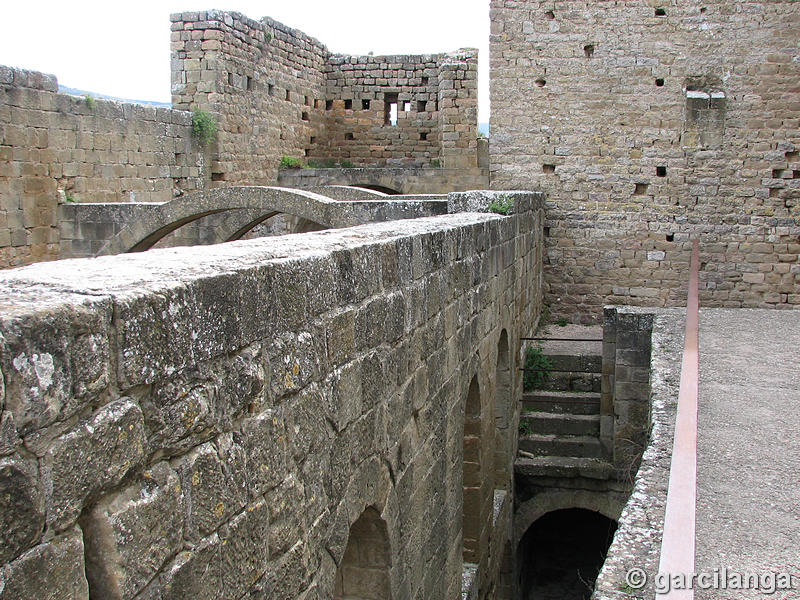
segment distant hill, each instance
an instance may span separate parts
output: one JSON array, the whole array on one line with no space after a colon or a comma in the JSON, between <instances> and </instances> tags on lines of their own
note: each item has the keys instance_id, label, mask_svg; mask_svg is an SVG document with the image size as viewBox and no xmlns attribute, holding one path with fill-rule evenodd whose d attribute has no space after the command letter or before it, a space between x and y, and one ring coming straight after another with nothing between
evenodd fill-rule
<instances>
[{"instance_id":1,"label":"distant hill","mask_svg":"<svg viewBox=\"0 0 800 600\"><path fill-rule=\"evenodd\" d=\"M121 98L89 91L59 85L59 92L74 95L83 96L89 95L97 99L102 99L116 101L153 106L158 107L170 108L172 104L162 102Z\"/></svg>"},{"instance_id":2,"label":"distant hill","mask_svg":"<svg viewBox=\"0 0 800 600\"><path fill-rule=\"evenodd\" d=\"M487 137L489 137L490 129L490 124L488 123L479 123L478 130L482 133Z\"/></svg>"}]
</instances>

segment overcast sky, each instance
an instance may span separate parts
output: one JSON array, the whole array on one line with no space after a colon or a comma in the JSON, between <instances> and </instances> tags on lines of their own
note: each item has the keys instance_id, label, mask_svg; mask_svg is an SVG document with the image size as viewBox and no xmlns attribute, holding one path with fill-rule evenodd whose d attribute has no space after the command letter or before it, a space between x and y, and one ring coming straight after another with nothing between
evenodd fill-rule
<instances>
[{"instance_id":1,"label":"overcast sky","mask_svg":"<svg viewBox=\"0 0 800 600\"><path fill-rule=\"evenodd\" d=\"M3 6L3 23L0 35L0 64L41 71L56 75L61 85L120 97L170 102L169 55L169 14L177 12L211 9L235 10L255 19L268 16L316 37L333 52L357 54L413 54L451 51L463 47L478 47L480 51L480 122L488 121L488 72L489 0L283 0L279 1L225 0L187 0L183 2L143 0L124 2L109 0L103 2L14 0Z\"/></svg>"}]
</instances>

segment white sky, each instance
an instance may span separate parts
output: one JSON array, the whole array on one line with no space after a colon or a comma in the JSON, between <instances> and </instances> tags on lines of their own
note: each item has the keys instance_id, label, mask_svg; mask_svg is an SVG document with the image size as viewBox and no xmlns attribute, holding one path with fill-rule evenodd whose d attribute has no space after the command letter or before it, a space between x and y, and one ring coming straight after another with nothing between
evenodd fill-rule
<instances>
[{"instance_id":1,"label":"white sky","mask_svg":"<svg viewBox=\"0 0 800 600\"><path fill-rule=\"evenodd\" d=\"M186 0L182 2L143 0L128 2L109 0L103 2L15 0L4 4L0 33L0 64L55 74L62 85L120 97L170 102L169 39L169 14L177 12L211 9L234 10L254 19L268 16L317 38L333 52L356 54L415 54L451 51L463 47L480 48L479 101L480 122L489 122L488 71L489 0L266 0Z\"/></svg>"}]
</instances>

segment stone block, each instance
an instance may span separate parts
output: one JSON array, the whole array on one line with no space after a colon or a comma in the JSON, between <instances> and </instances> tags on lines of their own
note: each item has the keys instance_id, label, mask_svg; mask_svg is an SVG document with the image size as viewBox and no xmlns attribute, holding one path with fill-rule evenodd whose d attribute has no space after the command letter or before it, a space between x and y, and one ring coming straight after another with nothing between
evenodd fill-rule
<instances>
[{"instance_id":1,"label":"stone block","mask_svg":"<svg viewBox=\"0 0 800 600\"><path fill-rule=\"evenodd\" d=\"M250 407L256 408L262 406L265 376L257 350L246 350L235 356L212 363L202 363L173 375L169 379L156 382L151 396L141 403L148 429L148 440L152 448L163 450L170 455L179 454L202 443L231 428L233 422L246 412Z\"/></svg>"},{"instance_id":2,"label":"stone block","mask_svg":"<svg viewBox=\"0 0 800 600\"><path fill-rule=\"evenodd\" d=\"M327 342L328 359L333 366L337 366L343 362L349 360L355 350L355 334L354 311L347 311L332 316L326 332Z\"/></svg>"},{"instance_id":3,"label":"stone block","mask_svg":"<svg viewBox=\"0 0 800 600\"><path fill-rule=\"evenodd\" d=\"M295 475L291 475L283 481L281 485L268 492L265 499L270 509L270 523L268 531L269 539L268 545L271 559L276 559L290 550L295 543L303 538L306 527L306 512L297 508L305 504L305 490L302 482Z\"/></svg>"},{"instance_id":4,"label":"stone block","mask_svg":"<svg viewBox=\"0 0 800 600\"><path fill-rule=\"evenodd\" d=\"M13 453L21 441L16 428L13 415L10 411L3 411L0 415L0 456L5 456ZM0 379L2 378L2 374L0 374Z\"/></svg>"},{"instance_id":5,"label":"stone block","mask_svg":"<svg viewBox=\"0 0 800 600\"><path fill-rule=\"evenodd\" d=\"M239 599L262 577L267 565L268 553L266 534L269 524L269 512L266 504L262 501L250 505L217 533L201 541L195 549L181 552L155 585L159 590L161 600L183 600L189 598L200 600Z\"/></svg>"},{"instance_id":6,"label":"stone block","mask_svg":"<svg viewBox=\"0 0 800 600\"><path fill-rule=\"evenodd\" d=\"M46 543L36 546L0 570L0 600L89 600L89 594L84 565L84 549L81 530L77 527Z\"/></svg>"},{"instance_id":7,"label":"stone block","mask_svg":"<svg viewBox=\"0 0 800 600\"><path fill-rule=\"evenodd\" d=\"M0 367L6 379L6 410L12 411L17 429L24 436L72 416L107 386L109 379L109 333L111 317L111 302L107 299L92 299L84 296L60 301L57 306L49 310L46 318L29 312L9 310L0 319ZM38 301L41 309L45 311L52 300L52 295L41 293Z\"/></svg>"},{"instance_id":8,"label":"stone block","mask_svg":"<svg viewBox=\"0 0 800 600\"><path fill-rule=\"evenodd\" d=\"M187 497L187 536L195 538L209 535L214 531L233 514L239 512L247 502L247 479L245 469L245 458L243 449L232 442L232 435L222 435L213 443L207 443L194 450L179 462L177 467L179 471Z\"/></svg>"},{"instance_id":9,"label":"stone block","mask_svg":"<svg viewBox=\"0 0 800 600\"><path fill-rule=\"evenodd\" d=\"M270 562L262 579L257 583L251 596L255 600L296 600L308 584L308 567L307 548L301 540L295 544L288 552L277 560Z\"/></svg>"},{"instance_id":10,"label":"stone block","mask_svg":"<svg viewBox=\"0 0 800 600\"><path fill-rule=\"evenodd\" d=\"M35 461L13 457L0 459L0 562L9 561L31 547L39 541L44 523L44 502L39 490L38 469Z\"/></svg>"},{"instance_id":11,"label":"stone block","mask_svg":"<svg viewBox=\"0 0 800 600\"><path fill-rule=\"evenodd\" d=\"M281 415L277 410L268 410L258 415L243 421L240 432L234 435L234 440L244 448L246 459L246 469L251 497L257 497L280 484L286 476L287 459L286 434Z\"/></svg>"},{"instance_id":12,"label":"stone block","mask_svg":"<svg viewBox=\"0 0 800 600\"><path fill-rule=\"evenodd\" d=\"M197 280L190 292L183 288L173 289L162 294L152 294L127 297L118 302L116 310L119 314L118 342L120 349L120 378L130 385L150 383L160 376L183 369L194 362L205 360L242 346L243 336L251 340L258 331L255 320L247 323L248 334L244 335L243 312L230 309L238 304L239 288L227 275ZM218 311L227 306L224 315Z\"/></svg>"},{"instance_id":13,"label":"stone block","mask_svg":"<svg viewBox=\"0 0 800 600\"><path fill-rule=\"evenodd\" d=\"M105 497L92 510L83 522L86 551L86 570L93 593L110 600L121 600L133 597L147 585L168 559L181 548L183 537L183 491L177 474L164 461L144 472L137 482L121 492Z\"/></svg>"},{"instance_id":14,"label":"stone block","mask_svg":"<svg viewBox=\"0 0 800 600\"><path fill-rule=\"evenodd\" d=\"M298 334L285 334L276 339L267 351L269 357L270 373L270 392L272 398L278 399L290 393L295 392L304 387L313 379L317 378L320 370L321 353L319 353L313 336L305 331Z\"/></svg>"},{"instance_id":15,"label":"stone block","mask_svg":"<svg viewBox=\"0 0 800 600\"><path fill-rule=\"evenodd\" d=\"M78 517L86 500L119 483L127 473L143 461L147 452L143 416L139 407L129 399L123 398L112 402L98 410L90 419L81 423L69 433L58 438L51 444L42 460L42 476L46 489L51 490L46 500L48 524L58 529L63 529Z\"/></svg>"}]
</instances>

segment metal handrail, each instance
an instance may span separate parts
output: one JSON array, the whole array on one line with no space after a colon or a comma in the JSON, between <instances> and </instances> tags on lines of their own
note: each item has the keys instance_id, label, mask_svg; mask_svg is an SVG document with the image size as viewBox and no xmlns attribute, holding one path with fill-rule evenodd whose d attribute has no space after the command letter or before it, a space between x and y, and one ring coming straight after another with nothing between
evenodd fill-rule
<instances>
[{"instance_id":1,"label":"metal handrail","mask_svg":"<svg viewBox=\"0 0 800 600\"><path fill-rule=\"evenodd\" d=\"M698 387L699 375L699 277L698 270L699 256L698 243L695 239L693 243L687 304L686 323L675 434L671 462L667 500L659 566L659 574L672 575L691 575L695 569L695 559L697 456ZM694 589L672 589L655 597L664 600L694 600Z\"/></svg>"}]
</instances>

